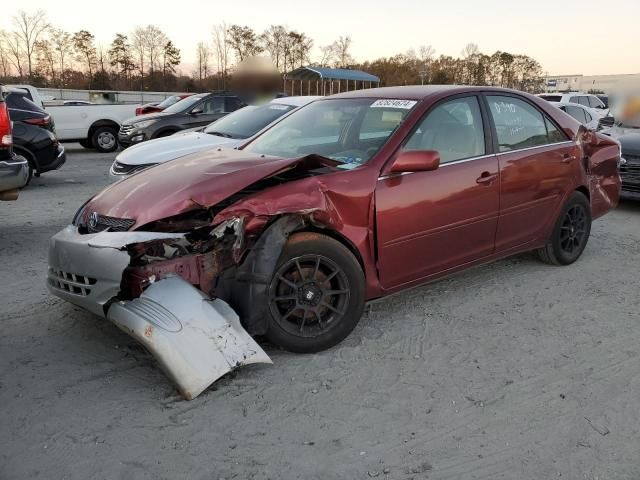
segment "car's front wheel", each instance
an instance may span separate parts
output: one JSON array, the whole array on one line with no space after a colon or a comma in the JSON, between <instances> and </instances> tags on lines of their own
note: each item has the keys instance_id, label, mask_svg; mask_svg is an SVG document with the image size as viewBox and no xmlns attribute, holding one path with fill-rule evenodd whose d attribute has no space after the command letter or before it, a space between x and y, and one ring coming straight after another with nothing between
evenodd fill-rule
<instances>
[{"instance_id":1,"label":"car's front wheel","mask_svg":"<svg viewBox=\"0 0 640 480\"><path fill-rule=\"evenodd\" d=\"M292 235L283 250L268 288L269 325L266 337L272 342L291 352L310 353L325 350L341 342L354 328L362 315L365 297L365 281L362 269L356 258L344 245L332 238L318 233L302 232Z\"/></svg>"},{"instance_id":2,"label":"car's front wheel","mask_svg":"<svg viewBox=\"0 0 640 480\"><path fill-rule=\"evenodd\" d=\"M544 262L555 265L569 265L576 261L582 254L587 244L590 234L592 218L589 201L583 193L575 191L564 206L557 220L549 242L542 248L538 250L538 255Z\"/></svg>"},{"instance_id":3,"label":"car's front wheel","mask_svg":"<svg viewBox=\"0 0 640 480\"><path fill-rule=\"evenodd\" d=\"M103 153L109 153L114 151L118 148L117 132L114 128L108 127L98 127L94 132L92 136L92 143L94 147L98 152Z\"/></svg>"}]
</instances>

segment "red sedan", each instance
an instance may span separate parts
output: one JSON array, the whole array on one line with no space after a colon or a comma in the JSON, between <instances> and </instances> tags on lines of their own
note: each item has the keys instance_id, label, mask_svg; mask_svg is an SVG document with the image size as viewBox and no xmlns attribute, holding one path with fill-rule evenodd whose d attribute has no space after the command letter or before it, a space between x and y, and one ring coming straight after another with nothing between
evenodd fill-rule
<instances>
[{"instance_id":1,"label":"red sedan","mask_svg":"<svg viewBox=\"0 0 640 480\"><path fill-rule=\"evenodd\" d=\"M81 208L71 225L53 238L50 253L49 287L53 293L111 319L114 301L125 307L173 275L199 290L205 298L223 299L233 308L250 334L265 334L273 342L293 352L315 352L335 345L351 332L361 317L365 302L471 267L521 252L536 250L544 262L565 266L577 260L587 245L592 221L617 206L620 189L618 142L582 127L577 121L543 100L527 94L499 88L460 86L418 86L363 90L336 95L313 102L285 118L239 150L218 150L191 155L149 169L102 191ZM69 276L86 280L69 284ZM173 310L180 323L186 320Z\"/></svg>"}]
</instances>

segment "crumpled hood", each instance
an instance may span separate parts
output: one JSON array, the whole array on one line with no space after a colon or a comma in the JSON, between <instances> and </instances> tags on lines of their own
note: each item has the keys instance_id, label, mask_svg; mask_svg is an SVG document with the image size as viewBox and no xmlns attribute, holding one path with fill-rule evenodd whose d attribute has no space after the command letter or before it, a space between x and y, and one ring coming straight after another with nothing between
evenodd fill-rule
<instances>
[{"instance_id":1,"label":"crumpled hood","mask_svg":"<svg viewBox=\"0 0 640 480\"><path fill-rule=\"evenodd\" d=\"M162 163L190 154L221 146L232 148L242 143L242 140L232 139L214 135L198 132L189 132L187 133L179 133L166 137L151 140L134 145L119 153L116 157L116 161L128 165L144 165Z\"/></svg>"},{"instance_id":2,"label":"crumpled hood","mask_svg":"<svg viewBox=\"0 0 640 480\"><path fill-rule=\"evenodd\" d=\"M87 222L89 215L93 212L106 216L136 220L133 230L151 222L196 209L210 207L257 181L301 163L308 170L325 166L334 166L338 163L313 156L289 159L265 156L259 154L229 149L219 149L190 155L152 167L112 185L106 188L87 203L82 214L83 223Z\"/></svg>"}]
</instances>

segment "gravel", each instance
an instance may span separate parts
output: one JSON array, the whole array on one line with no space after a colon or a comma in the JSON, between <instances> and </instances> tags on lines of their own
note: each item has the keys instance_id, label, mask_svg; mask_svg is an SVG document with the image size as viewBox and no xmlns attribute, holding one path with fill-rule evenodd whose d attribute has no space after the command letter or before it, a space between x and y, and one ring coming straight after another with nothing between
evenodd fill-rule
<instances>
[{"instance_id":1,"label":"gravel","mask_svg":"<svg viewBox=\"0 0 640 480\"><path fill-rule=\"evenodd\" d=\"M15 203L0 202L0 263L4 280L0 286L0 479L77 479L350 479L367 478L404 479L623 479L640 478L640 343L638 282L640 270L640 204L626 203L594 224L591 240L581 260L569 267L551 267L523 254L373 303L352 335L335 349L315 355L294 355L265 346L275 365L245 367L224 378L192 402L182 401L150 356L113 325L48 294L44 284L48 239L66 225L84 200L107 183L107 171L114 154L96 154L70 144L68 162L62 169L36 178Z\"/></svg>"}]
</instances>

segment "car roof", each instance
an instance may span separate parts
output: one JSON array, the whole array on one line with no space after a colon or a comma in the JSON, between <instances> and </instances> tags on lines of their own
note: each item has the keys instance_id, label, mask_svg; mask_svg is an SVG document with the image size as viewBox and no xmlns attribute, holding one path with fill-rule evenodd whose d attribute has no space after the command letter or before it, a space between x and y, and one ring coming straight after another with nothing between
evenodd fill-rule
<instances>
[{"instance_id":1,"label":"car roof","mask_svg":"<svg viewBox=\"0 0 640 480\"><path fill-rule=\"evenodd\" d=\"M290 96L288 97L281 97L270 100L269 104L270 103L287 105L292 106L303 106L315 100L324 97L320 96Z\"/></svg>"},{"instance_id":2,"label":"car roof","mask_svg":"<svg viewBox=\"0 0 640 480\"><path fill-rule=\"evenodd\" d=\"M524 92L506 88L482 86L456 85L414 85L412 86L404 86L386 87L365 89L335 94L327 98L369 98L392 99L409 99L420 100L446 92L451 93L461 93L481 91L500 93L513 93L525 96Z\"/></svg>"}]
</instances>

